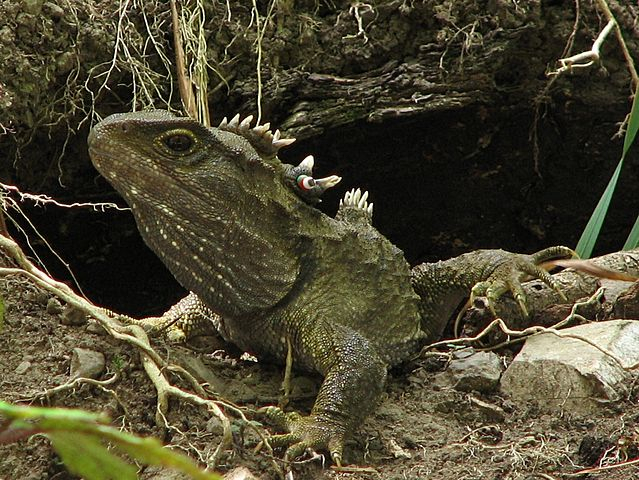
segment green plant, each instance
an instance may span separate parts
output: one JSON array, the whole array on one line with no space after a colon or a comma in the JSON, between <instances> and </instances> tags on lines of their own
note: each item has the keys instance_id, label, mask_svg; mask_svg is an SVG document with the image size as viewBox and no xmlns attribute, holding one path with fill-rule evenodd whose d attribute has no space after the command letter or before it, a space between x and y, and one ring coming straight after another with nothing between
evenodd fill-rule
<instances>
[{"instance_id":1,"label":"green plant","mask_svg":"<svg viewBox=\"0 0 639 480\"><path fill-rule=\"evenodd\" d=\"M622 155L618 164L607 186L589 220L580 238L575 250L581 258L589 258L592 252L609 207L624 161L639 129L639 102L638 98L639 88L635 92L632 108L629 115L627 127L624 139ZM639 215L623 247L625 251L639 246Z\"/></svg>"},{"instance_id":2,"label":"green plant","mask_svg":"<svg viewBox=\"0 0 639 480\"><path fill-rule=\"evenodd\" d=\"M163 447L159 440L151 437L142 438L119 430L108 425L109 420L105 414L97 414L75 409L33 407L29 406L19 406L0 401L0 444L15 442L36 434L41 434L47 437L69 471L90 480L135 480L137 476L137 467L122 458L122 454L126 454L134 461L176 469L189 475L195 480L221 480L220 476L202 470L187 456Z\"/></svg>"}]
</instances>

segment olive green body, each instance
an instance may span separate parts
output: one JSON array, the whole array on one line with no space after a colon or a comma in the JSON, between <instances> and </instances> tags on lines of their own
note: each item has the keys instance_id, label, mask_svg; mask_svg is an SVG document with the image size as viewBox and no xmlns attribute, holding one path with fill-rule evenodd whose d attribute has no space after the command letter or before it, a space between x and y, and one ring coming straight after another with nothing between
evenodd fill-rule
<instances>
[{"instance_id":1,"label":"olive green body","mask_svg":"<svg viewBox=\"0 0 639 480\"><path fill-rule=\"evenodd\" d=\"M488 278L503 261L504 251L478 251L444 262L420 265L411 271L401 251L370 225L371 210L364 198L347 196L334 219L311 206L291 185L292 166L281 163L276 156L279 145L286 142L263 127L250 128L247 122L223 122L224 128L206 128L195 121L159 111L113 115L94 127L88 141L93 163L130 205L144 240L191 294L166 313L160 323L184 317L183 324L213 324L223 337L259 357L284 361L291 347L294 365L316 370L326 377L309 417L286 417L285 424L291 433L277 438L289 446L289 455L298 455L308 447L328 449L336 460L340 458L344 440L374 407L382 391L387 368L415 354L424 342L438 338L455 308L475 282Z\"/></svg>"}]
</instances>

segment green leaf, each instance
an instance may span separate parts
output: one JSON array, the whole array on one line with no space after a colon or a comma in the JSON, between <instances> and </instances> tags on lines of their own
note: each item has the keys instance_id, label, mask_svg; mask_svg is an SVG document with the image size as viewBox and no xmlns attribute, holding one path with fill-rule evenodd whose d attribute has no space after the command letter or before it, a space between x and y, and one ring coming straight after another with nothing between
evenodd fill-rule
<instances>
[{"instance_id":1,"label":"green leaf","mask_svg":"<svg viewBox=\"0 0 639 480\"><path fill-rule=\"evenodd\" d=\"M588 259L591 255L609 206L612 197L616 186L623 163L623 156L617 166L604 192L590 218L579 240L575 250L581 259Z\"/></svg>"},{"instance_id":2,"label":"green leaf","mask_svg":"<svg viewBox=\"0 0 639 480\"><path fill-rule=\"evenodd\" d=\"M46 435L70 471L89 480L98 480L135 479L137 469L115 453L127 453L134 461L176 469L189 475L195 480L221 480L220 476L200 469L194 461L187 456L164 447L158 439L151 437L139 437L119 430L107 424L108 416L74 409L17 406L0 400L0 414L10 421L9 429L13 432L25 431L27 434L38 433ZM107 444L113 448L106 448Z\"/></svg>"},{"instance_id":3,"label":"green leaf","mask_svg":"<svg viewBox=\"0 0 639 480\"><path fill-rule=\"evenodd\" d=\"M76 409L53 408L14 405L0 400L0 413L10 419L14 419L13 426L19 426L26 425L31 429L35 428L46 429L70 429L74 428L82 430L88 429L94 429L96 423L106 424L109 420L105 414L98 414Z\"/></svg>"},{"instance_id":4,"label":"green leaf","mask_svg":"<svg viewBox=\"0 0 639 480\"><path fill-rule=\"evenodd\" d=\"M623 247L623 250L630 250L639 247L639 216L638 216L632 229Z\"/></svg>"},{"instance_id":5,"label":"green leaf","mask_svg":"<svg viewBox=\"0 0 639 480\"><path fill-rule=\"evenodd\" d=\"M171 450L164 447L158 439L151 437L138 437L128 433L106 426L100 426L99 431L101 436L108 439L115 447L143 463L176 469L188 474L194 479L199 480L220 480L219 476L215 474L203 471L187 456Z\"/></svg>"},{"instance_id":6,"label":"green leaf","mask_svg":"<svg viewBox=\"0 0 639 480\"><path fill-rule=\"evenodd\" d=\"M585 259L590 257L599 234L610 204L623 164L624 160L632 145L639 129L639 110L638 89L635 93L624 140L622 155L616 168L607 186L589 220L581 236L575 249L580 258ZM636 247L639 243L639 217L638 217L623 248L625 250Z\"/></svg>"},{"instance_id":7,"label":"green leaf","mask_svg":"<svg viewBox=\"0 0 639 480\"><path fill-rule=\"evenodd\" d=\"M633 103L629 117L628 122L626 133L624 139L623 151L622 155L622 159L625 157L634 141L634 140L639 129L639 102L637 93L639 93L637 90L634 93Z\"/></svg>"},{"instance_id":8,"label":"green leaf","mask_svg":"<svg viewBox=\"0 0 639 480\"><path fill-rule=\"evenodd\" d=\"M639 99L638 101L639 86L638 86L634 96L633 103L628 122L626 133L624 139L623 154L622 159L625 157L634 141L639 128ZM630 250L639 246L639 215L623 247L623 250Z\"/></svg>"},{"instance_id":9,"label":"green leaf","mask_svg":"<svg viewBox=\"0 0 639 480\"><path fill-rule=\"evenodd\" d=\"M102 444L99 438L89 434L81 434L69 431L58 431L47 434L54 448L61 458L68 470L72 473L93 480L137 480L137 468L115 455Z\"/></svg>"}]
</instances>

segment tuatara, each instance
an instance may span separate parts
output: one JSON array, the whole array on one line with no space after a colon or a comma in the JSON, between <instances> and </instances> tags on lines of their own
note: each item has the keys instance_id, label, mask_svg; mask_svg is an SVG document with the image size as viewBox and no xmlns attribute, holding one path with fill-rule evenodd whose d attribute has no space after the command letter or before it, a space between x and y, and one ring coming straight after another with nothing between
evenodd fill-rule
<instances>
[{"instance_id":1,"label":"tuatara","mask_svg":"<svg viewBox=\"0 0 639 480\"><path fill-rule=\"evenodd\" d=\"M307 157L297 166L282 163L277 157L278 149L292 142L269 130L269 125L251 126L251 117L240 122L238 116L216 128L206 128L198 122L162 111L115 114L96 125L89 135L89 150L93 163L130 205L143 238L190 294L156 321L165 326L179 318L184 329L213 325L224 338L260 358L283 361L291 347L295 366L316 370L325 377L313 408L308 417L271 408L270 413L284 424L289 433L273 436L272 445L287 446L287 458L299 456L308 448L328 450L335 462L340 463L345 439L373 409L383 389L387 368L406 360L426 343L439 338L455 309L479 281L482 291L491 299L510 289L523 306L524 299L519 280L525 275L536 276L556 289L552 277L537 265L543 261L572 254L566 247L553 247L529 256L497 250L479 250L445 261L410 268L401 251L371 226L372 206L359 190L347 192L334 219L313 207L323 191L340 181L335 176L317 180L312 178L313 159Z\"/></svg>"}]
</instances>

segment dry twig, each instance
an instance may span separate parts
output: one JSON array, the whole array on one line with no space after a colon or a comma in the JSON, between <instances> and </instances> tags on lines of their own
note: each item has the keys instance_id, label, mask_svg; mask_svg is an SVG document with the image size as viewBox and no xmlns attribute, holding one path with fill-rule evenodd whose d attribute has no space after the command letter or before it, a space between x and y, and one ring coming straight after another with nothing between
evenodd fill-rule
<instances>
[{"instance_id":1,"label":"dry twig","mask_svg":"<svg viewBox=\"0 0 639 480\"><path fill-rule=\"evenodd\" d=\"M635 68L633 59L623 38L622 32L607 3L605 0L597 0L597 4L607 20L607 24L599 34L593 43L591 49L565 58L559 59L560 68L548 73L549 76L557 76L567 71L571 71L576 68L586 68L600 61L600 50L604 41L611 31L614 29L616 37L625 59L634 86L633 91L639 86L639 76Z\"/></svg>"}]
</instances>

